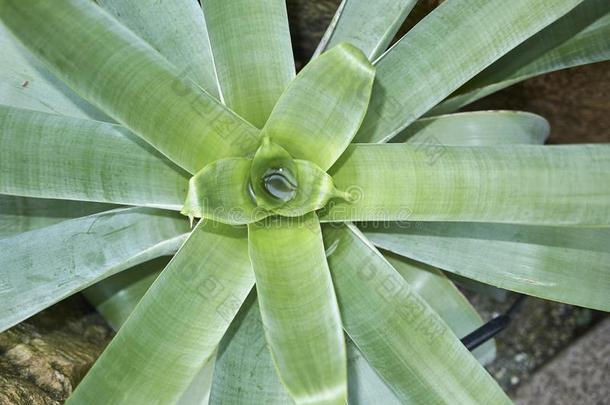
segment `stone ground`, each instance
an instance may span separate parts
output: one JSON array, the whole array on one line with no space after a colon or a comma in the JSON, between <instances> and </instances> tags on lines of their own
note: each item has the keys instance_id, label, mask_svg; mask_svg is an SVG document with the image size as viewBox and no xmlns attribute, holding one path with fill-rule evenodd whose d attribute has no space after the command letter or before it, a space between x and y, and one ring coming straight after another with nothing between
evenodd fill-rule
<instances>
[{"instance_id":1,"label":"stone ground","mask_svg":"<svg viewBox=\"0 0 610 405\"><path fill-rule=\"evenodd\" d=\"M498 358L487 368L519 404L570 404L595 405L608 403L610 382L609 321L603 319L604 315L594 311L532 298L528 298L508 329L497 337ZM29 319L0 335L0 404L60 404L66 399L112 337L111 330L83 299L77 295ZM610 63L603 63L555 73L527 81L476 103L472 108L480 109L509 108L535 112L546 117L552 125L550 143L610 142L610 116L608 112L608 95L610 91ZM299 67L310 56L340 0L287 0L296 59ZM485 295L468 293L470 297L486 319L508 306L514 297L509 294L503 302ZM422 0L405 25L404 31L427 13L439 1Z\"/></svg>"}]
</instances>

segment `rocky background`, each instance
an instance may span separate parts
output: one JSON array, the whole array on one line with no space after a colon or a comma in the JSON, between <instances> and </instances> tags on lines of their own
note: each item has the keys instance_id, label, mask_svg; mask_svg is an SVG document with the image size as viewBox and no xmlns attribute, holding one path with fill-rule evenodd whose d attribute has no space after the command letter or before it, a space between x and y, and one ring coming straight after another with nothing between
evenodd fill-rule
<instances>
[{"instance_id":1,"label":"rocky background","mask_svg":"<svg viewBox=\"0 0 610 405\"><path fill-rule=\"evenodd\" d=\"M488 368L504 388L522 403L557 403L556 399L545 394L543 387L552 384L564 387L564 403L602 403L608 392L599 393L603 386L593 384L585 390L591 396L577 397L574 381L586 380L599 381L610 373L608 361L609 332L608 321L596 326L605 316L594 311L532 298L528 298L508 329L497 338L498 357ZM75 296L52 307L0 335L0 404L62 404L113 336L112 330L81 296ZM478 102L468 109L515 109L535 112L547 118L553 127L549 143L610 142L610 120L608 96L610 92L610 62L550 74L521 83ZM302 67L314 50L340 0L287 0L297 66ZM506 308L515 297L511 294L467 293L485 318L489 319ZM420 2L403 27L404 32L430 11L439 1L428 0ZM580 343L567 349L550 364L545 365L584 333L594 327L595 332L584 337ZM559 368L575 374L567 379L553 370ZM532 372L542 370L532 377Z\"/></svg>"}]
</instances>

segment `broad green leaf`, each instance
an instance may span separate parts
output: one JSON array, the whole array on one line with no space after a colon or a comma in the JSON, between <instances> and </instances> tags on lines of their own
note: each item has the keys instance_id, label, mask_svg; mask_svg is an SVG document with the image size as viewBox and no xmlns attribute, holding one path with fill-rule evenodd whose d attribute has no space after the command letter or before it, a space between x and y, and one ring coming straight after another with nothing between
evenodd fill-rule
<instances>
[{"instance_id":1,"label":"broad green leaf","mask_svg":"<svg viewBox=\"0 0 610 405\"><path fill-rule=\"evenodd\" d=\"M125 322L134 309L137 304L161 272L168 264L170 257L160 257L151 261L143 263L128 270L118 273L99 282L83 291L84 295L87 299L105 319L116 332Z\"/></svg>"},{"instance_id":2,"label":"broad green leaf","mask_svg":"<svg viewBox=\"0 0 610 405\"><path fill-rule=\"evenodd\" d=\"M221 343L219 349L219 354L215 368L210 403L215 404L229 403L233 405L263 404L268 405L285 405L294 403L278 378L264 335L264 331L258 304L253 293L246 301ZM370 404L373 397L385 405L400 404L393 393L365 360L351 341L347 340L346 345L348 357L348 387L350 404Z\"/></svg>"},{"instance_id":3,"label":"broad green leaf","mask_svg":"<svg viewBox=\"0 0 610 405\"><path fill-rule=\"evenodd\" d=\"M405 142L423 144L438 144L450 146L473 146L496 145L529 144L543 144L550 132L550 125L543 117L531 113L516 111L477 111L444 115L420 119L416 121L389 142Z\"/></svg>"},{"instance_id":4,"label":"broad green leaf","mask_svg":"<svg viewBox=\"0 0 610 405\"><path fill-rule=\"evenodd\" d=\"M0 47L2 54L0 61L0 105L4 105L81 118L86 118L104 121L111 119L74 93L64 84L59 80L51 75L30 53L17 42L4 25L0 22Z\"/></svg>"},{"instance_id":5,"label":"broad green leaf","mask_svg":"<svg viewBox=\"0 0 610 405\"><path fill-rule=\"evenodd\" d=\"M404 405L397 396L388 386L364 357L361 352L353 342L347 339L348 371L349 378L348 383L348 395L349 399L348 403L352 405L368 405L377 403L385 405Z\"/></svg>"},{"instance_id":6,"label":"broad green leaf","mask_svg":"<svg viewBox=\"0 0 610 405\"><path fill-rule=\"evenodd\" d=\"M511 85L535 76L567 68L603 61L610 59L610 3L606 0L587 0L563 17L535 35L480 73L455 92L452 96L431 110L428 114L440 114L454 111L460 107Z\"/></svg>"},{"instance_id":7,"label":"broad green leaf","mask_svg":"<svg viewBox=\"0 0 610 405\"><path fill-rule=\"evenodd\" d=\"M224 103L234 111L258 128L262 128L278 99L295 75L295 70L285 1L273 0L204 0L202 5L209 34L214 58L214 62Z\"/></svg>"},{"instance_id":8,"label":"broad green leaf","mask_svg":"<svg viewBox=\"0 0 610 405\"><path fill-rule=\"evenodd\" d=\"M297 185L294 190L294 196L286 202L277 200L279 205L275 207L269 207L261 203L266 199L274 199L263 187L251 187L251 180L250 176L252 161L246 158L230 158L217 161L207 166L189 180L189 191L181 213L185 216L211 219L227 224L237 225L253 223L274 214L292 217L301 216L310 212L324 207L330 198L340 197L349 198L345 194L335 189L331 177L313 163L303 160L294 160L294 169L295 175L293 180ZM278 172L279 176L286 171Z\"/></svg>"},{"instance_id":9,"label":"broad green leaf","mask_svg":"<svg viewBox=\"0 0 610 405\"><path fill-rule=\"evenodd\" d=\"M162 257L157 259L147 262L103 280L83 291L87 299L116 331L123 325L138 303L152 284L169 262L170 257ZM214 367L214 356L212 356L190 384L177 403L179 405L207 405L212 381L212 374Z\"/></svg>"},{"instance_id":10,"label":"broad green leaf","mask_svg":"<svg viewBox=\"0 0 610 405\"><path fill-rule=\"evenodd\" d=\"M345 344L339 311L325 255L320 226L316 215L312 213L304 217L293 219L278 217L252 224L248 228L250 258L254 269L259 303L267 341L281 380L297 404L344 404L347 398L347 380Z\"/></svg>"},{"instance_id":11,"label":"broad green leaf","mask_svg":"<svg viewBox=\"0 0 610 405\"><path fill-rule=\"evenodd\" d=\"M468 404L492 404L511 403L492 378L462 344L442 319L413 289L353 225L345 226L326 226L324 232L324 243L330 249L328 260L342 315L345 330L366 358L398 396L402 403L427 404L463 403Z\"/></svg>"},{"instance_id":12,"label":"broad green leaf","mask_svg":"<svg viewBox=\"0 0 610 405\"><path fill-rule=\"evenodd\" d=\"M366 112L374 78L374 69L363 53L349 44L343 43L326 52L310 62L296 77L278 101L262 131L262 136L267 137L287 150L293 158L309 160L326 170L339 158L356 133Z\"/></svg>"},{"instance_id":13,"label":"broad green leaf","mask_svg":"<svg viewBox=\"0 0 610 405\"><path fill-rule=\"evenodd\" d=\"M108 123L62 116L4 106L0 106L0 170L3 174L0 178L0 193L23 196L104 202L156 207L179 210L183 204L188 185L188 176L184 171L173 164L147 144L122 127Z\"/></svg>"},{"instance_id":14,"label":"broad green leaf","mask_svg":"<svg viewBox=\"0 0 610 405\"><path fill-rule=\"evenodd\" d=\"M219 342L255 282L248 256L245 229L225 226L212 222L200 222L176 255L150 288L109 345L77 388L68 403L106 404L119 402L133 404L170 403L177 401L214 352Z\"/></svg>"},{"instance_id":15,"label":"broad green leaf","mask_svg":"<svg viewBox=\"0 0 610 405\"><path fill-rule=\"evenodd\" d=\"M203 90L150 46L91 1L73 0L58 0L51 2L11 0L0 0L0 18L28 49L43 60L49 69L79 94L138 135L187 171L194 173L210 162L221 157L240 156L256 149L258 142L258 131L222 105L212 96Z\"/></svg>"},{"instance_id":16,"label":"broad green leaf","mask_svg":"<svg viewBox=\"0 0 610 405\"><path fill-rule=\"evenodd\" d=\"M0 240L0 249L3 253L0 257L0 332L10 327L49 306L98 281L137 264L171 252L183 241L188 228L187 221L175 214L147 208L129 208L115 210L67 221Z\"/></svg>"},{"instance_id":17,"label":"broad green leaf","mask_svg":"<svg viewBox=\"0 0 610 405\"><path fill-rule=\"evenodd\" d=\"M508 2L504 0L455 0L444 2L427 16L376 62L377 73L369 110L355 140L359 142L376 142L390 139L482 70L524 41L574 8L581 0L515 0Z\"/></svg>"},{"instance_id":18,"label":"broad green leaf","mask_svg":"<svg viewBox=\"0 0 610 405\"><path fill-rule=\"evenodd\" d=\"M334 17L316 51L316 55L342 42L348 42L362 50L372 62L385 51L398 31L402 23L415 5L418 0L378 0L373 2L365 0L343 0L340 5Z\"/></svg>"},{"instance_id":19,"label":"broad green leaf","mask_svg":"<svg viewBox=\"0 0 610 405\"><path fill-rule=\"evenodd\" d=\"M392 226L385 229L369 229L366 224L361 224L368 238L378 246L404 256L437 266L453 273L506 289L570 304L610 311L610 299L608 293L610 289L610 228L574 228L475 223L428 223L422 222L409 227Z\"/></svg>"},{"instance_id":20,"label":"broad green leaf","mask_svg":"<svg viewBox=\"0 0 610 405\"><path fill-rule=\"evenodd\" d=\"M449 279L439 270L433 267L386 252L383 256L407 282L415 292L421 296L430 306L447 324L457 337L461 339L483 325L483 321L477 312L468 301ZM484 364L492 360L495 356L495 345L493 341L489 341L475 350L473 354Z\"/></svg>"},{"instance_id":21,"label":"broad green leaf","mask_svg":"<svg viewBox=\"0 0 610 405\"><path fill-rule=\"evenodd\" d=\"M197 2L192 0L173 0L169 1L147 0L95 0L107 11L155 48L182 72L192 79L211 95L218 97L218 85L206 25L201 8Z\"/></svg>"},{"instance_id":22,"label":"broad green leaf","mask_svg":"<svg viewBox=\"0 0 610 405\"><path fill-rule=\"evenodd\" d=\"M256 294L252 292L245 302L219 345L217 361L215 366L210 401L210 405L222 404L241 405L253 404L280 405L295 404L279 379L265 339L264 330L259 308L256 298Z\"/></svg>"},{"instance_id":23,"label":"broad green leaf","mask_svg":"<svg viewBox=\"0 0 610 405\"><path fill-rule=\"evenodd\" d=\"M610 145L568 145L554 146L514 145L490 147L466 147L420 144L392 144L364 145L351 145L337 164L329 171L337 188L351 192L353 199L350 203L334 199L321 214L321 221L384 221L455 221L566 225L610 225Z\"/></svg>"},{"instance_id":24,"label":"broad green leaf","mask_svg":"<svg viewBox=\"0 0 610 405\"><path fill-rule=\"evenodd\" d=\"M13 196L0 194L0 238L6 237L28 231L49 226L70 219L86 216L100 212L113 209L118 207L112 205L97 203L86 203L73 201L31 198Z\"/></svg>"}]
</instances>

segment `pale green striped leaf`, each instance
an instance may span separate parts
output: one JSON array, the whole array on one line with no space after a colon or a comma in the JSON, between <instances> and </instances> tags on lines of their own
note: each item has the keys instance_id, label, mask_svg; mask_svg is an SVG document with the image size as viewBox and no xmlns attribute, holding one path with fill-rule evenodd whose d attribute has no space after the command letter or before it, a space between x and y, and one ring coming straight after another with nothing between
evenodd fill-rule
<instances>
[{"instance_id":1,"label":"pale green striped leaf","mask_svg":"<svg viewBox=\"0 0 610 405\"><path fill-rule=\"evenodd\" d=\"M147 262L103 280L83 291L87 299L116 331L123 325L138 303L152 284L169 262L170 257L162 257L157 259ZM211 387L215 356L213 355L195 377L187 389L183 393L176 405L207 405Z\"/></svg>"},{"instance_id":2,"label":"pale green striped leaf","mask_svg":"<svg viewBox=\"0 0 610 405\"><path fill-rule=\"evenodd\" d=\"M277 0L206 0L202 3L213 52L215 65L223 100L231 109L257 127L262 128L278 99L295 75L295 70L285 2Z\"/></svg>"},{"instance_id":3,"label":"pale green striped leaf","mask_svg":"<svg viewBox=\"0 0 610 405\"><path fill-rule=\"evenodd\" d=\"M468 301L449 279L438 269L400 256L385 252L384 257L407 282L415 292L421 296L430 306L447 324L457 337L461 339L483 325L483 321L477 312ZM472 352L483 365L489 362L495 357L495 345L494 341L489 341Z\"/></svg>"},{"instance_id":4,"label":"pale green striped leaf","mask_svg":"<svg viewBox=\"0 0 610 405\"><path fill-rule=\"evenodd\" d=\"M128 270L118 273L99 282L83 291L84 295L87 299L97 310L116 332L125 322L134 309L137 304L161 272L168 264L170 257L160 257L151 261L143 263ZM176 252L168 252L172 254Z\"/></svg>"},{"instance_id":5,"label":"pale green striped leaf","mask_svg":"<svg viewBox=\"0 0 610 405\"><path fill-rule=\"evenodd\" d=\"M215 367L210 404L218 404L247 405L252 404L279 405L294 404L278 377L264 336L264 331L258 304L253 293L246 302L227 333L221 342L218 359ZM374 398L384 404L392 405L400 403L393 393L385 384L362 356L354 344L347 340L346 345L348 357L348 379L349 403L367 405Z\"/></svg>"},{"instance_id":6,"label":"pale green striped leaf","mask_svg":"<svg viewBox=\"0 0 610 405\"><path fill-rule=\"evenodd\" d=\"M280 382L266 342L260 312L254 291L247 299L220 344L214 374L210 399L210 405L222 404L243 405L251 404L282 405L294 404L293 400Z\"/></svg>"},{"instance_id":7,"label":"pale green striped leaf","mask_svg":"<svg viewBox=\"0 0 610 405\"><path fill-rule=\"evenodd\" d=\"M466 147L420 144L381 144L377 145L352 145L330 172L337 188L351 191L355 201L349 202L334 200L320 216L323 221L361 220L365 221L384 220L500 222L530 224L575 225L610 225L610 145L572 145L550 146L516 145L489 147Z\"/></svg>"},{"instance_id":8,"label":"pale green striped leaf","mask_svg":"<svg viewBox=\"0 0 610 405\"><path fill-rule=\"evenodd\" d=\"M378 0L373 2L365 0L343 0L340 5L334 17L316 51L316 55L342 42L348 42L362 50L372 62L385 51L398 31L402 23L415 5L418 0Z\"/></svg>"},{"instance_id":9,"label":"pale green striped leaf","mask_svg":"<svg viewBox=\"0 0 610 405\"><path fill-rule=\"evenodd\" d=\"M0 106L0 170L3 174L0 178L0 193L23 196L104 202L156 207L179 210L184 202L188 185L188 176L184 171L173 164L147 144L120 126L102 122L62 116L4 106Z\"/></svg>"},{"instance_id":10,"label":"pale green striped leaf","mask_svg":"<svg viewBox=\"0 0 610 405\"><path fill-rule=\"evenodd\" d=\"M550 132L549 123L541 116L530 113L518 111L477 111L444 115L419 119L391 140L389 142L404 142L424 144L435 144L461 146L504 145L521 144L543 144Z\"/></svg>"},{"instance_id":11,"label":"pale green striped leaf","mask_svg":"<svg viewBox=\"0 0 610 405\"><path fill-rule=\"evenodd\" d=\"M44 61L49 69L82 96L140 136L180 166L194 174L207 163L221 157L238 156L254 150L258 144L258 131L222 105L212 96L201 89L189 78L146 43L111 17L93 2L78 0L58 0L51 2L0 0L0 18L30 50Z\"/></svg>"},{"instance_id":12,"label":"pale green striped leaf","mask_svg":"<svg viewBox=\"0 0 610 405\"><path fill-rule=\"evenodd\" d=\"M603 310L610 311L610 299L608 293L610 289L610 228L576 228L528 226L504 224L446 223L417 223L409 227L392 226L385 229L369 229L366 224L362 225L368 238L378 246L469 278L506 289L557 301Z\"/></svg>"},{"instance_id":13,"label":"pale green striped leaf","mask_svg":"<svg viewBox=\"0 0 610 405\"><path fill-rule=\"evenodd\" d=\"M55 224L66 220L90 215L96 213L113 209L118 207L113 205L97 203L86 203L73 201L19 197L0 194L0 238L6 237Z\"/></svg>"},{"instance_id":14,"label":"pale green striped leaf","mask_svg":"<svg viewBox=\"0 0 610 405\"><path fill-rule=\"evenodd\" d=\"M297 404L344 404L347 398L347 378L345 345L340 316L324 251L320 226L314 213L304 217L293 219L278 217L248 225L250 257L256 277L256 286L266 338L281 380Z\"/></svg>"},{"instance_id":15,"label":"pale green striped leaf","mask_svg":"<svg viewBox=\"0 0 610 405\"><path fill-rule=\"evenodd\" d=\"M350 45L343 43L324 53L309 63L298 75L279 100L264 128L261 135L282 146L295 158L309 160L326 171L344 151L351 141L359 127L366 112L374 78L374 69L362 52Z\"/></svg>"},{"instance_id":16,"label":"pale green striped leaf","mask_svg":"<svg viewBox=\"0 0 610 405\"><path fill-rule=\"evenodd\" d=\"M204 89L213 96L218 97L218 85L206 26L201 8L197 2L192 0L173 0L169 1L149 0L95 0L120 21L155 48L182 72L192 79Z\"/></svg>"},{"instance_id":17,"label":"pale green striped leaf","mask_svg":"<svg viewBox=\"0 0 610 405\"><path fill-rule=\"evenodd\" d=\"M390 139L475 75L525 40L574 8L581 0L542 0L534 2L530 0L455 0L445 2L433 11L378 60L376 82L367 116L355 139L358 142L374 142Z\"/></svg>"},{"instance_id":18,"label":"pale green striped leaf","mask_svg":"<svg viewBox=\"0 0 610 405\"><path fill-rule=\"evenodd\" d=\"M111 119L74 93L64 84L44 68L41 63L37 60L23 47L17 41L2 23L0 23L0 48L2 52L2 58L0 58L0 105L4 105L81 118L87 118L105 121Z\"/></svg>"},{"instance_id":19,"label":"pale green striped leaf","mask_svg":"<svg viewBox=\"0 0 610 405\"><path fill-rule=\"evenodd\" d=\"M244 228L230 227L209 221L199 223L183 246L150 288L109 345L70 398L69 403L103 404L121 402L133 404L170 403L178 400L215 351L216 347L255 282L247 252L247 240Z\"/></svg>"},{"instance_id":20,"label":"pale green striped leaf","mask_svg":"<svg viewBox=\"0 0 610 405\"><path fill-rule=\"evenodd\" d=\"M170 253L183 241L189 225L183 218L163 211L143 208L129 208L106 212L68 221L0 240L0 251L4 252L0 258L0 321L0 330L4 330L49 306L98 281L120 271L155 257Z\"/></svg>"},{"instance_id":21,"label":"pale green striped leaf","mask_svg":"<svg viewBox=\"0 0 610 405\"><path fill-rule=\"evenodd\" d=\"M586 0L572 11L513 50L476 76L459 89L449 98L431 110L428 114L440 114L454 111L460 107L511 85L535 76L563 69L610 59L610 3L606 0Z\"/></svg>"},{"instance_id":22,"label":"pale green striped leaf","mask_svg":"<svg viewBox=\"0 0 610 405\"><path fill-rule=\"evenodd\" d=\"M490 404L511 403L492 378L462 344L434 310L412 288L354 226L326 226L324 232L325 246L335 246L329 253L328 260L342 315L345 330L367 359L398 396L402 403L425 404L463 403Z\"/></svg>"}]
</instances>

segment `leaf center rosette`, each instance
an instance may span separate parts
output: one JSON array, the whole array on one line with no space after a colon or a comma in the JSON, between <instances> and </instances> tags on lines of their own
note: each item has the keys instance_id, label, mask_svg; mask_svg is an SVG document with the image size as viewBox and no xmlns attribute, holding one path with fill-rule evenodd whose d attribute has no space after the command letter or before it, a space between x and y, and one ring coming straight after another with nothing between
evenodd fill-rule
<instances>
[{"instance_id":1,"label":"leaf center rosette","mask_svg":"<svg viewBox=\"0 0 610 405\"><path fill-rule=\"evenodd\" d=\"M331 176L314 163L307 160L295 159L281 146L264 137L253 158L230 158L218 160L206 166L190 179L187 197L181 213L191 218L205 218L228 224L236 225L252 223L273 215L289 217L297 217L322 208L333 198L339 198L349 201L349 194L336 188Z\"/></svg>"}]
</instances>

